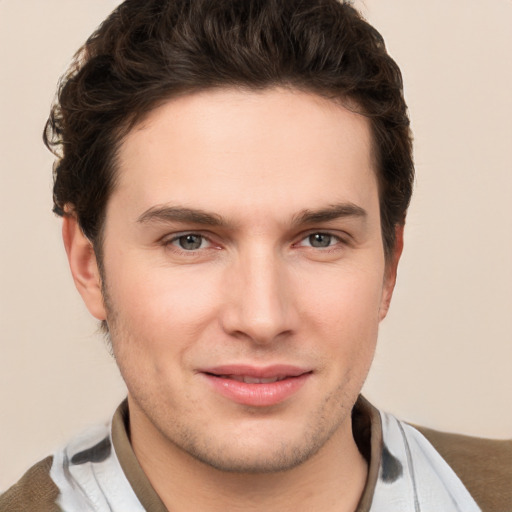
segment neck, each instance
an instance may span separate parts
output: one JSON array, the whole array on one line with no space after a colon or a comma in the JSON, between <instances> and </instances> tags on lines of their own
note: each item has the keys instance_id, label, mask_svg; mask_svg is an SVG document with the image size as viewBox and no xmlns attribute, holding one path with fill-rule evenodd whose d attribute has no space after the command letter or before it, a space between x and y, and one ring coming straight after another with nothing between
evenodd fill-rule
<instances>
[{"instance_id":1,"label":"neck","mask_svg":"<svg viewBox=\"0 0 512 512\"><path fill-rule=\"evenodd\" d=\"M196 459L165 438L136 407L130 407L131 442L136 456L144 472L166 507L174 512L182 512L193 510L204 512L213 512L229 510L279 512L298 512L314 510L345 512L355 512L366 481L367 473L367 463L361 455L353 438L350 417L318 452L305 462L290 470L271 473L237 473L218 470Z\"/></svg>"}]
</instances>

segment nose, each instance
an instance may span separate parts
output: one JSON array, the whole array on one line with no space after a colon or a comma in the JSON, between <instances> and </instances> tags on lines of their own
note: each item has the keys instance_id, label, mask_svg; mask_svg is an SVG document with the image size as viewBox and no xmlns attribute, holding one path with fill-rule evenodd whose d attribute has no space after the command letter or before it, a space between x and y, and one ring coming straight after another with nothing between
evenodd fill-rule
<instances>
[{"instance_id":1,"label":"nose","mask_svg":"<svg viewBox=\"0 0 512 512\"><path fill-rule=\"evenodd\" d=\"M297 312L290 272L282 258L270 251L255 250L240 258L227 271L229 275L226 280L226 299L221 316L221 321L223 329L232 336L243 339L247 339L259 345L269 344L292 333L296 330L299 316Z\"/></svg>"}]
</instances>

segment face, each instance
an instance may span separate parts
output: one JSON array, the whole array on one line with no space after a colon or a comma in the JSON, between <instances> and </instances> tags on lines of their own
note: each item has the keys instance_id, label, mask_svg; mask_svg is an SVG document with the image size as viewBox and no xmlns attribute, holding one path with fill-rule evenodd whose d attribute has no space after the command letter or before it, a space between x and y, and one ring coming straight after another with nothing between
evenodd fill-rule
<instances>
[{"instance_id":1,"label":"face","mask_svg":"<svg viewBox=\"0 0 512 512\"><path fill-rule=\"evenodd\" d=\"M105 308L98 294L81 291L92 314L108 321L115 356L128 388L132 419L160 433L170 445L219 469L249 472L284 470L298 465L335 442L351 437L350 412L364 381L374 353L379 323L386 312L394 281L394 266L385 264L380 225L378 187L371 155L370 128L366 119L334 103L311 94L276 89L263 92L210 91L175 99L156 109L126 137L119 151L119 179L107 207L103 251Z\"/></svg>"}]
</instances>

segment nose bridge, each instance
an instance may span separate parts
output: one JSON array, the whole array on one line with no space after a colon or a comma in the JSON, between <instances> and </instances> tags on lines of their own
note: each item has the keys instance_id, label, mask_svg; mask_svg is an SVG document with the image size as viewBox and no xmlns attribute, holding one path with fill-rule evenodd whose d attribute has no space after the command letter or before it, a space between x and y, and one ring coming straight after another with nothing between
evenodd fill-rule
<instances>
[{"instance_id":1,"label":"nose bridge","mask_svg":"<svg viewBox=\"0 0 512 512\"><path fill-rule=\"evenodd\" d=\"M239 256L236 263L231 269L232 275L230 280L233 286L229 308L226 317L227 321L225 326L232 334L243 335L260 344L270 342L280 335L293 330L293 308L290 299L290 284L288 280L285 264L278 252L261 244L253 244L253 246L242 252Z\"/></svg>"}]
</instances>

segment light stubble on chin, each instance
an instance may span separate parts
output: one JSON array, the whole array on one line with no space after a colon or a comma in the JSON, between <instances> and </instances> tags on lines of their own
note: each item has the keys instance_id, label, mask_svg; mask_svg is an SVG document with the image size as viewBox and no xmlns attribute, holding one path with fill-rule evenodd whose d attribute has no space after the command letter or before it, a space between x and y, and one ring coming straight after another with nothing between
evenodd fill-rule
<instances>
[{"instance_id":1,"label":"light stubble on chin","mask_svg":"<svg viewBox=\"0 0 512 512\"><path fill-rule=\"evenodd\" d=\"M312 458L327 444L350 414L351 407L344 413L339 422L333 425L328 426L325 416L321 418L316 425L309 425L299 440L281 441L276 446L277 440L271 439L273 445L266 450L263 446L260 455L251 459L245 455L244 443L235 443L240 446L237 451L240 455L228 455L227 447L220 445L213 440L203 439L184 431L178 434L181 443L177 445L173 439L166 438L196 460L219 471L242 474L266 474L283 472L294 469Z\"/></svg>"},{"instance_id":2,"label":"light stubble on chin","mask_svg":"<svg viewBox=\"0 0 512 512\"><path fill-rule=\"evenodd\" d=\"M295 468L313 456L320 448L320 444L297 449L289 446L284 442L280 442L278 446L272 446L270 450L262 450L258 458L250 458L245 455L227 455L222 446L216 446L215 441L205 445L204 440L199 441L198 436L185 435L181 439L180 449L196 460L210 467L223 472L242 474L264 474L281 472ZM243 443L237 451L244 454Z\"/></svg>"}]
</instances>

